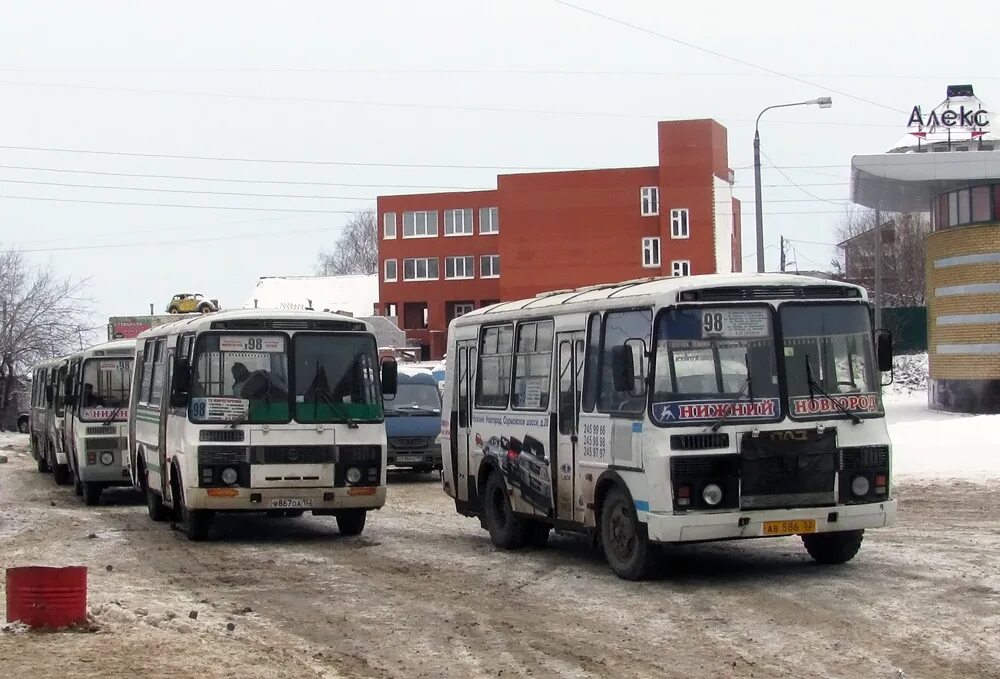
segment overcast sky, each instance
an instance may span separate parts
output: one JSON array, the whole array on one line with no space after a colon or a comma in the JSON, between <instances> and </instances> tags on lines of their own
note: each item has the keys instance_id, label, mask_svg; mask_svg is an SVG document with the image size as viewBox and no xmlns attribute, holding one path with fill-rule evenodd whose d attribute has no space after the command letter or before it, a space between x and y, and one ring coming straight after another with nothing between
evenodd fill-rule
<instances>
[{"instance_id":1,"label":"overcast sky","mask_svg":"<svg viewBox=\"0 0 1000 679\"><path fill-rule=\"evenodd\" d=\"M230 307L243 305L261 275L312 274L318 249L331 247L350 211L372 206L378 193L420 192L424 186L492 188L501 168L567 168L647 165L656 163L656 119L713 117L727 127L737 196L743 200L744 264L753 267L753 119L767 105L830 95L834 108L801 107L768 113L760 127L766 166L763 184L768 267L777 267L779 234L791 238L800 268L828 268L836 221L848 206L850 157L887 150L902 136L911 106L939 104L948 84L971 83L987 104L1000 98L992 23L971 11L954 32L940 2L842 2L670 3L659 0L569 0L601 18L553 0L367 0L363 2L57 2L4 0L0 13L0 247L24 249L68 275L90 278L100 316L145 313L153 302L159 313L176 291L200 291Z\"/></svg>"}]
</instances>

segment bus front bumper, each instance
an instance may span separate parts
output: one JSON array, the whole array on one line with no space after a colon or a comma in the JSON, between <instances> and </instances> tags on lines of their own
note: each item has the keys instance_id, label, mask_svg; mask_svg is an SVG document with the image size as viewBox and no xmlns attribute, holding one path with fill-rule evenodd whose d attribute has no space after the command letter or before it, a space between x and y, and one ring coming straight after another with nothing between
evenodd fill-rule
<instances>
[{"instance_id":1,"label":"bus front bumper","mask_svg":"<svg viewBox=\"0 0 1000 679\"><path fill-rule=\"evenodd\" d=\"M652 541L669 543L776 536L808 532L820 533L884 527L893 522L897 509L896 501L891 499L880 502L854 505L773 510L674 513L638 512L639 518L647 524L649 537ZM769 524L769 532L765 532L765 523ZM772 524L778 521L785 525Z\"/></svg>"},{"instance_id":2,"label":"bus front bumper","mask_svg":"<svg viewBox=\"0 0 1000 679\"><path fill-rule=\"evenodd\" d=\"M297 510L312 511L318 514L343 509L379 509L386 503L386 485L371 487L301 488L189 488L184 490L186 503L190 509L200 509L225 512L257 512L273 510Z\"/></svg>"}]
</instances>

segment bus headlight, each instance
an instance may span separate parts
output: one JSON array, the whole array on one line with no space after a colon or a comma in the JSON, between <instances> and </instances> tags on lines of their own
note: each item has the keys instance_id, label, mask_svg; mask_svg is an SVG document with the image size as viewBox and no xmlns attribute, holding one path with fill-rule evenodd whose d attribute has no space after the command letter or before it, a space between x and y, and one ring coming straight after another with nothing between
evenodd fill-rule
<instances>
[{"instance_id":1,"label":"bus headlight","mask_svg":"<svg viewBox=\"0 0 1000 679\"><path fill-rule=\"evenodd\" d=\"M868 494L870 488L870 484L866 476L858 475L853 478L851 482L851 489L853 494L858 497L862 497Z\"/></svg>"},{"instance_id":2,"label":"bus headlight","mask_svg":"<svg viewBox=\"0 0 1000 679\"><path fill-rule=\"evenodd\" d=\"M105 451L100 454L100 462L106 466L110 466L114 461L114 454L109 451Z\"/></svg>"},{"instance_id":3,"label":"bus headlight","mask_svg":"<svg viewBox=\"0 0 1000 679\"><path fill-rule=\"evenodd\" d=\"M232 485L236 483L238 479L238 475L236 470L230 467L226 467L221 473L221 478L222 482L228 485Z\"/></svg>"},{"instance_id":4,"label":"bus headlight","mask_svg":"<svg viewBox=\"0 0 1000 679\"><path fill-rule=\"evenodd\" d=\"M362 475L361 471L356 467L349 467L346 472L346 479L348 483L355 484L361 481Z\"/></svg>"},{"instance_id":5,"label":"bus headlight","mask_svg":"<svg viewBox=\"0 0 1000 679\"><path fill-rule=\"evenodd\" d=\"M723 493L721 487L714 483L710 483L705 486L702 493L702 496L705 503L710 506L717 506L722 501Z\"/></svg>"}]
</instances>

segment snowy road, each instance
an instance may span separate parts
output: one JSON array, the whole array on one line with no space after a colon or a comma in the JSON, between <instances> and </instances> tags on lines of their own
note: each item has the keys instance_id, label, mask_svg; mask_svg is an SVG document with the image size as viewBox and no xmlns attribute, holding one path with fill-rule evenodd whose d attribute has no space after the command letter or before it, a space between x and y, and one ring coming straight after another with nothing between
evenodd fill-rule
<instances>
[{"instance_id":1,"label":"snowy road","mask_svg":"<svg viewBox=\"0 0 1000 679\"><path fill-rule=\"evenodd\" d=\"M167 525L150 523L138 498L129 493L111 493L99 508L85 508L67 488L55 488L49 475L39 475L18 442L8 464L0 464L0 566L39 564L90 566L90 604L99 630L94 633L32 634L0 633L0 675L7 677L291 677L652 676L745 677L1000 677L1000 480L931 482L904 474L896 489L902 510L896 526L869 534L858 558L844 567L815 566L794 537L669 549L658 580L636 584L616 579L599 556L578 540L558 537L546 551L497 552L476 522L456 515L434 479L396 476L387 508L372 517L363 538L341 539L332 518L220 520L217 540L193 545Z\"/></svg>"}]
</instances>

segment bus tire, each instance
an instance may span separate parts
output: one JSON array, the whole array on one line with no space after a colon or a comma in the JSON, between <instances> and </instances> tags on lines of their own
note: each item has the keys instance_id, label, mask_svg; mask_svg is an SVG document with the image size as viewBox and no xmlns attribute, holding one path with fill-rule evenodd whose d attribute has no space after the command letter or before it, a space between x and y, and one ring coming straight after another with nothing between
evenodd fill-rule
<instances>
[{"instance_id":1,"label":"bus tire","mask_svg":"<svg viewBox=\"0 0 1000 679\"><path fill-rule=\"evenodd\" d=\"M600 519L600 534L602 548L607 561L616 575L627 580L643 580L650 574L655 564L654 546L649 542L646 524L640 521L628 496L620 487L615 487L608 492L602 504Z\"/></svg>"},{"instance_id":2,"label":"bus tire","mask_svg":"<svg viewBox=\"0 0 1000 679\"><path fill-rule=\"evenodd\" d=\"M347 536L355 536L359 535L363 532L366 522L367 511L363 509L350 509L340 511L336 516L337 525L341 534Z\"/></svg>"},{"instance_id":3,"label":"bus tire","mask_svg":"<svg viewBox=\"0 0 1000 679\"><path fill-rule=\"evenodd\" d=\"M858 553L862 544L864 533L863 529L856 530L806 534L801 536L804 545L808 553L816 562L826 565L836 565L848 562Z\"/></svg>"},{"instance_id":4,"label":"bus tire","mask_svg":"<svg viewBox=\"0 0 1000 679\"><path fill-rule=\"evenodd\" d=\"M149 486L148 482L144 480L142 484L144 488L147 510L150 519L155 522L161 522L167 520L167 510L163 502L161 495L155 491Z\"/></svg>"},{"instance_id":5,"label":"bus tire","mask_svg":"<svg viewBox=\"0 0 1000 679\"><path fill-rule=\"evenodd\" d=\"M551 525L538 521L526 521L526 530L525 541L528 546L537 549L543 549L547 547L551 529Z\"/></svg>"},{"instance_id":6,"label":"bus tire","mask_svg":"<svg viewBox=\"0 0 1000 679\"><path fill-rule=\"evenodd\" d=\"M38 473L47 473L50 471L48 463L46 459L43 455L38 455L36 459Z\"/></svg>"},{"instance_id":7,"label":"bus tire","mask_svg":"<svg viewBox=\"0 0 1000 679\"><path fill-rule=\"evenodd\" d=\"M100 484L87 482L82 482L82 493L83 501L86 506L94 506L98 505L103 488Z\"/></svg>"},{"instance_id":8,"label":"bus tire","mask_svg":"<svg viewBox=\"0 0 1000 679\"><path fill-rule=\"evenodd\" d=\"M184 532L190 541L198 542L207 540L208 538L212 519L212 515L211 511L205 510L191 510L182 504L181 509L182 521L181 521Z\"/></svg>"},{"instance_id":9,"label":"bus tire","mask_svg":"<svg viewBox=\"0 0 1000 679\"><path fill-rule=\"evenodd\" d=\"M53 476L54 480L57 485L69 485L71 482L71 477L68 465L62 464L57 464L53 466Z\"/></svg>"},{"instance_id":10,"label":"bus tire","mask_svg":"<svg viewBox=\"0 0 1000 679\"><path fill-rule=\"evenodd\" d=\"M74 492L77 497L83 497L83 485L79 477L79 475L74 473L74 479L73 483L74 487Z\"/></svg>"},{"instance_id":11,"label":"bus tire","mask_svg":"<svg viewBox=\"0 0 1000 679\"><path fill-rule=\"evenodd\" d=\"M484 494L484 523L490 535L492 543L497 547L503 549L519 549L525 544L526 528L522 519L513 512L506 485L502 476L499 472L493 471L489 476L486 483Z\"/></svg>"}]
</instances>

